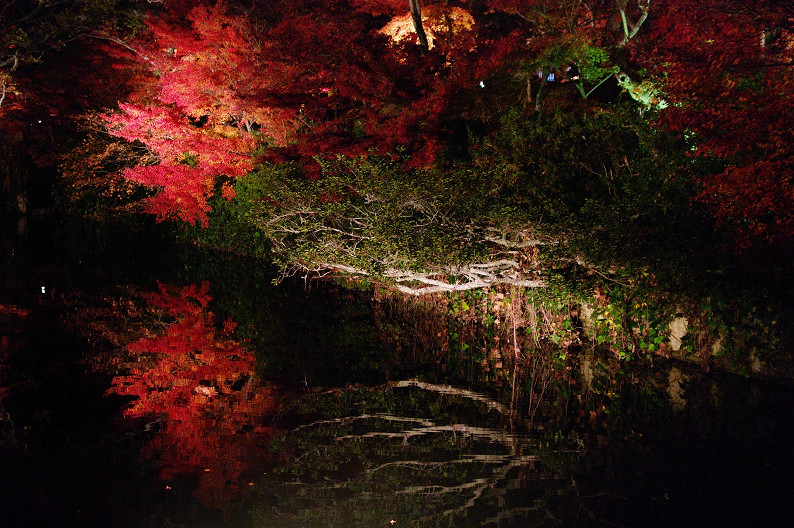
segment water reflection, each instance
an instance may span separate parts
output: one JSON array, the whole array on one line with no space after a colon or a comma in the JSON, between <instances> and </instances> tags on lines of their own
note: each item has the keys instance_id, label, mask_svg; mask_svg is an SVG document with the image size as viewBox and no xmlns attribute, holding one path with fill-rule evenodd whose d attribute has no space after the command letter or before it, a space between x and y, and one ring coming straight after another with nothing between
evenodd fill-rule
<instances>
[{"instance_id":1,"label":"water reflection","mask_svg":"<svg viewBox=\"0 0 794 528\"><path fill-rule=\"evenodd\" d=\"M261 471L264 459L259 448L272 429L261 424L278 409L269 387L258 382L255 373L256 361L252 352L232 336L236 324L229 318L217 329L214 313L207 308L211 300L208 282L176 289L160 284L160 291L147 296L148 305L157 310L153 315L165 325L157 334L141 338L125 347L130 372L113 379L111 393L135 397L131 407L124 411L124 416L145 419L144 432L154 432L144 449L144 455L158 460L161 479L171 481L186 477L197 477L198 481L194 494L205 506L223 508L245 489L253 476Z\"/></svg>"},{"instance_id":2,"label":"water reflection","mask_svg":"<svg viewBox=\"0 0 794 528\"><path fill-rule=\"evenodd\" d=\"M501 407L486 396L448 386L410 382L399 382L376 388L332 391L304 398L285 411L292 420L314 418L274 438L273 448L282 453L282 461L258 483L253 510L257 526L318 526L531 526L543 521L548 513L543 497L550 490L563 493L569 483L560 472L559 460L581 455L581 446L566 439L553 444L510 431L510 424Z\"/></svg>"},{"instance_id":3,"label":"water reflection","mask_svg":"<svg viewBox=\"0 0 794 528\"><path fill-rule=\"evenodd\" d=\"M501 328L483 336L473 322L446 318L447 303L404 306L331 284L272 284L273 275L259 264L178 245L157 231L31 223L23 236L10 232L4 243L10 258L0 264L0 526L192 527L391 526L521 527L538 526L792 525L794 406L792 390L658 362L643 369L587 349L565 363L553 361L552 348L526 348L526 370L533 375L514 391Z\"/></svg>"},{"instance_id":4,"label":"water reflection","mask_svg":"<svg viewBox=\"0 0 794 528\"><path fill-rule=\"evenodd\" d=\"M118 349L97 368L120 369L123 374L114 377L109 393L132 398L123 415L137 425L127 424L126 439L137 438L144 462L156 465L161 489L176 494L190 493L206 508L228 511L247 498L256 526L371 526L397 524L409 526L477 526L495 523L510 526L541 521L551 514L542 498L553 489L557 494L570 492L570 479L559 472L559 462L581 453L581 445L561 436L554 444L529 437L521 428L526 425L495 397L455 386L412 380L327 390L329 373L314 368L312 382L325 381L325 386L298 385L299 391L280 391L259 376L251 343L234 338L237 325L230 317L220 323L214 312L209 281L177 288L159 282L157 292L142 294L136 302L122 295L109 301L113 310L103 312L105 339L117 343L123 327L107 323L107 317L124 312L149 321L148 325L137 324L138 338ZM286 358L276 359L283 352L279 346L259 351L262 362L282 363L299 351L311 358L322 350L307 346L291 348ZM369 356L365 347L347 348L345 363L358 363ZM95 308L87 308L83 319L98 315ZM179 512L165 517L174 522L182 518ZM271 335L258 326L255 336ZM346 376L366 375L353 368ZM389 354L381 353L380 361L387 365ZM328 336L332 323L320 335ZM299 359L286 365L301 366ZM265 367L260 372L279 373Z\"/></svg>"}]
</instances>

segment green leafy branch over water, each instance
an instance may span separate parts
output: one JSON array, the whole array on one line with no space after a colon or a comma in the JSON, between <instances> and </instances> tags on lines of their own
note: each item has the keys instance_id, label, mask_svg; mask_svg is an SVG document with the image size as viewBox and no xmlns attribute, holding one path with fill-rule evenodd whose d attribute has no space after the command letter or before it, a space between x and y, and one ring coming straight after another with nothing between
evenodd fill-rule
<instances>
[{"instance_id":1,"label":"green leafy branch over water","mask_svg":"<svg viewBox=\"0 0 794 528\"><path fill-rule=\"evenodd\" d=\"M472 144L470 161L453 161L426 169L406 169L402 163L381 157L316 159L317 174L296 163L268 164L234 182L236 197L228 201L216 198L211 229L196 236L222 244L232 233L250 232L247 248L260 253L263 245L286 275L338 271L403 285L405 293L468 289L503 283L526 287L542 286L540 267L525 254L533 247L560 246L555 258L595 258L599 265L614 266L655 258L673 245L679 246L697 221L686 211L687 191L670 175L672 159L665 159L659 138L643 123L623 113L528 115L518 112L507 114L498 133Z\"/></svg>"}]
</instances>

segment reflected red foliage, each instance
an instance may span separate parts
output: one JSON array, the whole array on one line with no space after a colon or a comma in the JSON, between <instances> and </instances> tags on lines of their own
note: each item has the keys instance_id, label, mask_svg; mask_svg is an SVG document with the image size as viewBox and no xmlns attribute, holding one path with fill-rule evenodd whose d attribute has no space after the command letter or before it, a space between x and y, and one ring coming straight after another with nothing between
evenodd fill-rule
<instances>
[{"instance_id":1,"label":"reflected red foliage","mask_svg":"<svg viewBox=\"0 0 794 528\"><path fill-rule=\"evenodd\" d=\"M261 444L273 430L260 424L277 408L270 387L255 383L255 357L245 346L231 337L235 324L229 319L218 330L213 313L208 310L209 284L205 282L200 286L192 285L175 292L161 284L159 293L150 294L149 303L174 319L162 335L143 338L127 346L127 351L136 356L138 364L129 374L115 377L110 392L137 398L125 413L128 417L145 418L160 424L160 429L145 449L149 455L156 455L161 467L161 478L170 480L185 476L197 476L199 481L196 496L207 506L222 506L247 487L248 480L263 463Z\"/></svg>"}]
</instances>

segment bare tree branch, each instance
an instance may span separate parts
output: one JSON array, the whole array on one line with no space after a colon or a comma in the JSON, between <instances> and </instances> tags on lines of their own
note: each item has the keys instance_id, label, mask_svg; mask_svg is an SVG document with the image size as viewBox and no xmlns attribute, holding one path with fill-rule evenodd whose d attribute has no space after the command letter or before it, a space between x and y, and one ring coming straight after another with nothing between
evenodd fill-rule
<instances>
[{"instance_id":1,"label":"bare tree branch","mask_svg":"<svg viewBox=\"0 0 794 528\"><path fill-rule=\"evenodd\" d=\"M132 52L141 57L144 61L152 62L152 59L142 52L136 49L126 41L118 37L102 32L97 31L87 35L88 37L103 40L109 41L117 44Z\"/></svg>"},{"instance_id":2,"label":"bare tree branch","mask_svg":"<svg viewBox=\"0 0 794 528\"><path fill-rule=\"evenodd\" d=\"M440 271L423 273L400 270L389 268L382 273L384 277L395 281L394 288L403 293L416 296L442 292L464 291L504 284L527 288L542 288L546 286L546 282L541 279L529 279L522 276L517 262L510 260L500 260L495 262L476 264L460 267L450 267ZM327 263L318 268L335 270L354 275L370 275L366 270L342 264ZM436 278L442 276L456 276L466 280L459 282L450 282ZM411 286L404 283L418 283L423 286Z\"/></svg>"},{"instance_id":3,"label":"bare tree branch","mask_svg":"<svg viewBox=\"0 0 794 528\"><path fill-rule=\"evenodd\" d=\"M6 59L4 62L0 63L0 68L5 68L9 64L13 64L9 70L9 71L14 72L17 68L19 64L19 58L17 54L14 54Z\"/></svg>"},{"instance_id":4,"label":"bare tree branch","mask_svg":"<svg viewBox=\"0 0 794 528\"><path fill-rule=\"evenodd\" d=\"M380 437L389 438L401 438L405 444L411 438L424 435L438 433L451 433L486 438L496 442L506 443L512 434L504 431L462 424L452 424L450 425L437 425L415 428L396 432L372 431L367 433L348 435L344 435L336 437L336 441L340 441L350 439L359 439Z\"/></svg>"},{"instance_id":5,"label":"bare tree branch","mask_svg":"<svg viewBox=\"0 0 794 528\"><path fill-rule=\"evenodd\" d=\"M629 40L635 36L649 15L650 7L650 0L638 0L637 5L641 12L640 18L634 23L628 24L625 8L620 8L620 12L624 33L624 37L618 46L625 46Z\"/></svg>"},{"instance_id":6,"label":"bare tree branch","mask_svg":"<svg viewBox=\"0 0 794 528\"><path fill-rule=\"evenodd\" d=\"M375 413L377 414L364 414L356 416L351 416L334 419L324 420L319 420L296 427L293 431L296 431L307 428L315 427L319 425L323 425L347 423L352 421L372 419L379 419L387 421L391 421L413 423L417 423L420 425L429 427L434 426L434 423L425 419L405 417L390 415Z\"/></svg>"}]
</instances>

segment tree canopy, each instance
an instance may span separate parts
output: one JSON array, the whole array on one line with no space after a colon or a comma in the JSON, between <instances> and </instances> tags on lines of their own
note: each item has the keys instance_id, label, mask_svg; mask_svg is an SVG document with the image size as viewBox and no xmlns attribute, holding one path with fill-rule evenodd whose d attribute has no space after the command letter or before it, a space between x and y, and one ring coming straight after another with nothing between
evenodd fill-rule
<instances>
[{"instance_id":1,"label":"tree canopy","mask_svg":"<svg viewBox=\"0 0 794 528\"><path fill-rule=\"evenodd\" d=\"M110 203L138 202L142 195L129 182L148 188L144 208L158 217L210 227L212 214L231 216L269 242L271 249L309 247L308 241L285 243L284 234L308 233L307 225L339 230L354 237L312 247L345 247L324 255L287 253L275 257L311 269L334 265L358 270L366 237L387 235L366 222L386 218L371 207L384 202L392 184L407 197L394 218L412 218L414 228L438 222L435 242L442 231L457 233L455 259L481 257L491 238L523 244L533 230L554 237L596 233L614 220L637 227L655 209L653 222L669 223L671 209L706 210L728 235L724 244L742 252L790 245L794 228L790 115L794 37L786 2L769 0L751 5L732 0L509 0L465 1L323 0L240 2L233 0L77 3L17 2L3 9L0 113L6 129L29 99L22 95L26 64L43 60L79 38L117 61L95 65L92 84L126 70L127 92L115 108L101 107L92 120L91 145L74 150L63 165L71 187L101 171L104 183L91 182ZM387 252L367 261L376 268L390 262L430 263L416 255L438 253L429 246L409 250L382 239L375 245ZM571 131L588 129L593 122L608 128L574 137ZM307 202L314 201L330 211L326 222ZM428 192L446 196L447 208L437 206ZM373 177L387 163L392 176ZM318 193L294 201L295 192ZM286 218L302 222L299 227L283 224ZM612 136L621 146L599 141Z\"/></svg>"}]
</instances>

